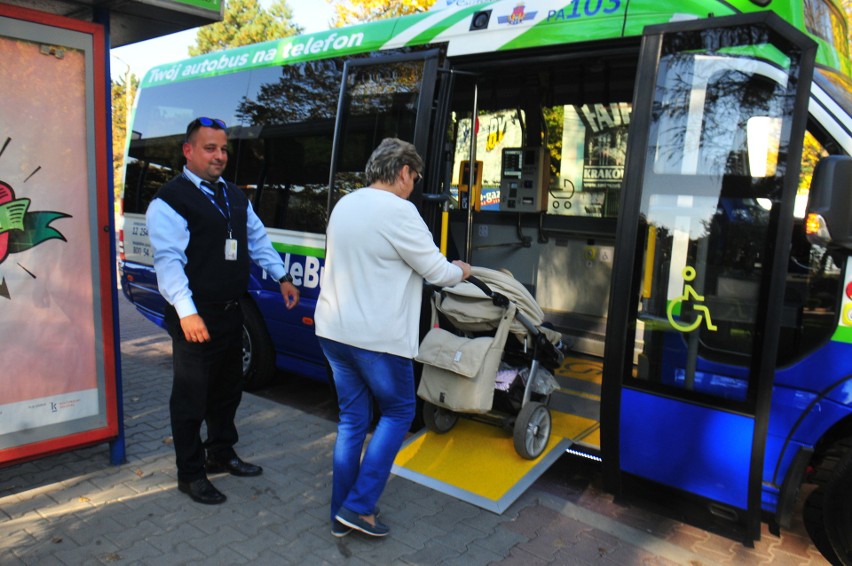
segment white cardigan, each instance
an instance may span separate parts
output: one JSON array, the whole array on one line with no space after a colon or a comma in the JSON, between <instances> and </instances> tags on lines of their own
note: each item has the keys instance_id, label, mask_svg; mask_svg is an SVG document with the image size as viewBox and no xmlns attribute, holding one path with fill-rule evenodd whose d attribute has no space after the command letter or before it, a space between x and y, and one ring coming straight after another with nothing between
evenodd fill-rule
<instances>
[{"instance_id":1,"label":"white cardigan","mask_svg":"<svg viewBox=\"0 0 852 566\"><path fill-rule=\"evenodd\" d=\"M439 286L449 286L461 281L463 273L461 268L447 261L435 244L425 223L412 203L387 191L366 187L344 196L333 209L327 232L326 262L321 281L321 289L315 312L316 335L363 349L414 358L418 351L420 312L424 280Z\"/></svg>"}]
</instances>

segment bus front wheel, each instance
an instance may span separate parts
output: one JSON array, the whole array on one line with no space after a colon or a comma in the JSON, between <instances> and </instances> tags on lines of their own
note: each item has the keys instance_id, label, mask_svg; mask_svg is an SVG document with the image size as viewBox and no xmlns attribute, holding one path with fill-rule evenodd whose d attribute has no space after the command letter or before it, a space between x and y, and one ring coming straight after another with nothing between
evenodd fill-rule
<instances>
[{"instance_id":1,"label":"bus front wheel","mask_svg":"<svg viewBox=\"0 0 852 566\"><path fill-rule=\"evenodd\" d=\"M816 547L833 565L852 566L852 437L842 440L834 445L819 464L812 475L811 480L817 487L805 501L804 516L805 526Z\"/></svg>"},{"instance_id":2,"label":"bus front wheel","mask_svg":"<svg viewBox=\"0 0 852 566\"><path fill-rule=\"evenodd\" d=\"M240 301L241 308L243 313L242 361L243 387L244 391L252 391L262 388L270 383L275 374L275 350L259 310L249 297L243 297Z\"/></svg>"}]
</instances>

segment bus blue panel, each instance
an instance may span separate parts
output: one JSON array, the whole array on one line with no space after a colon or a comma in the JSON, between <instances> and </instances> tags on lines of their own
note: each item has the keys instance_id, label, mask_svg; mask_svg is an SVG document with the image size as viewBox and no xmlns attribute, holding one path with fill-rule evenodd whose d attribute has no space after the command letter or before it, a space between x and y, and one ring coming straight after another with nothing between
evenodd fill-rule
<instances>
[{"instance_id":1,"label":"bus blue panel","mask_svg":"<svg viewBox=\"0 0 852 566\"><path fill-rule=\"evenodd\" d=\"M768 435L765 453L764 481L780 485L786 476L787 470L800 446L813 447L833 425L844 419L852 418L852 406L848 403L839 403L826 396L820 396L784 387L775 387L773 393ZM835 393L849 387L852 383L848 377L845 382L831 391Z\"/></svg>"},{"instance_id":2,"label":"bus blue panel","mask_svg":"<svg viewBox=\"0 0 852 566\"><path fill-rule=\"evenodd\" d=\"M160 294L157 286L156 275L152 267L142 265L130 262L120 264L120 276L123 293L145 317L162 327L163 323L163 314L167 303Z\"/></svg>"},{"instance_id":3,"label":"bus blue panel","mask_svg":"<svg viewBox=\"0 0 852 566\"><path fill-rule=\"evenodd\" d=\"M302 296L298 305L293 309L288 311L284 306L283 300L276 284L276 292L251 292L266 325L268 333L273 343L278 359L277 366L281 369L310 377L319 376L319 380L326 380L325 359L314 332L313 322L316 300ZM298 360L298 363L285 362L284 360ZM308 371L303 371L306 367Z\"/></svg>"},{"instance_id":4,"label":"bus blue panel","mask_svg":"<svg viewBox=\"0 0 852 566\"><path fill-rule=\"evenodd\" d=\"M789 387L824 394L831 388L830 396L836 401L843 404L852 404L852 382L848 381L852 373L852 344L830 341L800 361L787 367L778 370L775 381L776 385ZM836 387L845 377L845 385L839 388Z\"/></svg>"},{"instance_id":5,"label":"bus blue panel","mask_svg":"<svg viewBox=\"0 0 852 566\"><path fill-rule=\"evenodd\" d=\"M761 510L766 513L774 515L777 511L780 492L780 485L768 484L762 484L761 499Z\"/></svg>"},{"instance_id":6,"label":"bus blue panel","mask_svg":"<svg viewBox=\"0 0 852 566\"><path fill-rule=\"evenodd\" d=\"M742 509L747 509L748 476L754 424L751 418L625 388L622 392L620 427L620 458L622 471Z\"/></svg>"},{"instance_id":7,"label":"bus blue panel","mask_svg":"<svg viewBox=\"0 0 852 566\"><path fill-rule=\"evenodd\" d=\"M279 368L286 367L288 372L311 379L315 381L324 382L328 382L329 378L326 367L312 362L278 353L276 359L276 363Z\"/></svg>"},{"instance_id":8,"label":"bus blue panel","mask_svg":"<svg viewBox=\"0 0 852 566\"><path fill-rule=\"evenodd\" d=\"M152 311L141 306L137 304L136 308L139 312L141 314L150 321L162 328L165 329L165 321L163 316L162 311Z\"/></svg>"},{"instance_id":9,"label":"bus blue panel","mask_svg":"<svg viewBox=\"0 0 852 566\"><path fill-rule=\"evenodd\" d=\"M696 391L717 397L739 401L744 401L747 395L748 385L748 367L718 363L699 357L697 368L693 377L693 386ZM683 334L672 332L665 334L664 341L665 352L661 370L661 380L664 384L673 385L679 388L684 388L687 360L688 345Z\"/></svg>"}]
</instances>

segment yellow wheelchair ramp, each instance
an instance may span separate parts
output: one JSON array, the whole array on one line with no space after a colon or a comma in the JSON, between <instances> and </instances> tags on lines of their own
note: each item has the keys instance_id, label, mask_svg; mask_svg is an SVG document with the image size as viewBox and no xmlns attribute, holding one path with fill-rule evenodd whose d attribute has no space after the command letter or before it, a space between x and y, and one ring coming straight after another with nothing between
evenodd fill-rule
<instances>
[{"instance_id":1,"label":"yellow wheelchair ramp","mask_svg":"<svg viewBox=\"0 0 852 566\"><path fill-rule=\"evenodd\" d=\"M394 461L393 473L399 476L499 514L504 511L571 446L574 438L582 437L597 427L597 423L588 419L551 411L552 429L548 445L536 460L527 460L518 455L514 448L512 435L498 427L462 417L451 431L439 434L424 429L408 439Z\"/></svg>"}]
</instances>

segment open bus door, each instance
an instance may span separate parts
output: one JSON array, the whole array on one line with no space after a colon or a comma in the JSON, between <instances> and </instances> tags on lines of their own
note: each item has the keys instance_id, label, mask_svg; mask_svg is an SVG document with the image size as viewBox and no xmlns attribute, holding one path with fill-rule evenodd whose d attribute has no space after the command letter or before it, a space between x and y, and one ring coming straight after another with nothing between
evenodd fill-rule
<instances>
[{"instance_id":1,"label":"open bus door","mask_svg":"<svg viewBox=\"0 0 852 566\"><path fill-rule=\"evenodd\" d=\"M390 54L345 61L333 139L328 214L342 195L363 185L362 176L366 162L374 149L385 137L396 137L414 144L426 163L430 163L428 147L438 72L439 49L401 54ZM424 183L420 183L409 199L417 205L422 198ZM425 174L427 186L433 186L436 179Z\"/></svg>"},{"instance_id":2,"label":"open bus door","mask_svg":"<svg viewBox=\"0 0 852 566\"><path fill-rule=\"evenodd\" d=\"M748 544L759 538L763 457L779 331L796 313L785 310L784 291L797 180L815 50L813 42L770 12L649 27L643 36L616 246L606 338L602 395L602 449L604 480L609 490L626 495L655 486L689 504L682 509L700 512L702 525L713 524Z\"/></svg>"}]
</instances>

